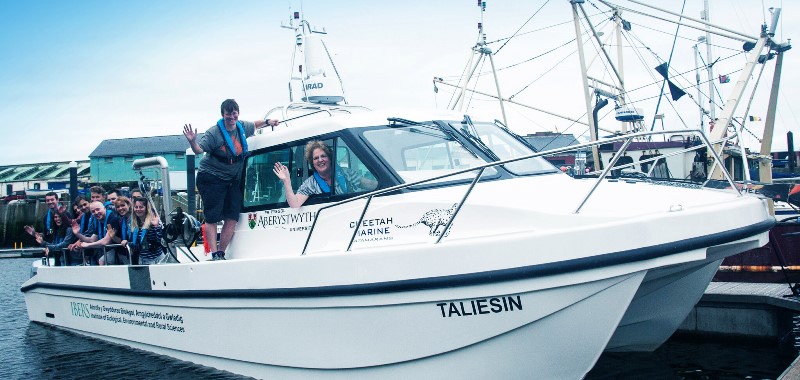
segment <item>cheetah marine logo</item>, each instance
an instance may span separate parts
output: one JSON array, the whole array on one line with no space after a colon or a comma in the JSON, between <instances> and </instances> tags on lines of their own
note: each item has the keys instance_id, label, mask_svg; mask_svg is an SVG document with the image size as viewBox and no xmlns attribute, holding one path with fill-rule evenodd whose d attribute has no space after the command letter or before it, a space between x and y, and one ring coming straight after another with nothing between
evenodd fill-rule
<instances>
[{"instance_id":1,"label":"cheetah marine logo","mask_svg":"<svg viewBox=\"0 0 800 380\"><path fill-rule=\"evenodd\" d=\"M438 231L440 226L446 226L448 222L452 217L459 203L455 203L450 209L435 209L427 211L420 220L412 224L404 226L395 225L396 228L402 228L400 229L408 228L423 224L429 228L429 236L439 236L443 231Z\"/></svg>"}]
</instances>

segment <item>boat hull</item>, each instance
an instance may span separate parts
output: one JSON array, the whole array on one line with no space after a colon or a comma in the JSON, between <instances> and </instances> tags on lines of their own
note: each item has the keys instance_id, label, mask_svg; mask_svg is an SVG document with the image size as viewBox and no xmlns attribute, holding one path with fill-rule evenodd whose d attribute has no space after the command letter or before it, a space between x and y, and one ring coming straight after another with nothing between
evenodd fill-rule
<instances>
[{"instance_id":1,"label":"boat hull","mask_svg":"<svg viewBox=\"0 0 800 380\"><path fill-rule=\"evenodd\" d=\"M244 375L258 377L305 378L318 375L350 377L394 377L451 375L470 377L487 375L508 377L531 376L546 378L581 378L592 368L644 277L646 270L603 278L597 270L586 274L596 280L569 284L563 275L508 281L446 289L437 288L374 294L356 291L332 296L330 290L319 289L320 296L277 296L278 290L167 293L161 296L158 291L149 291L32 284L24 292L30 320L101 339Z\"/></svg>"},{"instance_id":2,"label":"boat hull","mask_svg":"<svg viewBox=\"0 0 800 380\"><path fill-rule=\"evenodd\" d=\"M712 247L707 250L707 259L652 269L648 272L608 345L605 351L618 352L651 352L661 346L679 327L700 299L717 271L724 258L766 244L767 240L767 232L728 244Z\"/></svg>"}]
</instances>

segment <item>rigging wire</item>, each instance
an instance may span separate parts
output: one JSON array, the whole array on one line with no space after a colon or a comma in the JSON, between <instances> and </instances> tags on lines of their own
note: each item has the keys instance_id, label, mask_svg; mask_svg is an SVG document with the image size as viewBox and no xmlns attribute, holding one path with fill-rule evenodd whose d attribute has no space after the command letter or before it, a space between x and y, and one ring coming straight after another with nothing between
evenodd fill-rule
<instances>
[{"instance_id":1,"label":"rigging wire","mask_svg":"<svg viewBox=\"0 0 800 380\"><path fill-rule=\"evenodd\" d=\"M641 28L668 35L674 35L672 33L658 29L642 24L631 22L631 24ZM731 48L731 47L714 44L707 44L707 45L718 48L722 49L735 51L739 52L739 49ZM697 42L693 39L688 37L678 36L678 38L686 41Z\"/></svg>"},{"instance_id":2,"label":"rigging wire","mask_svg":"<svg viewBox=\"0 0 800 380\"><path fill-rule=\"evenodd\" d=\"M473 87L471 92L470 90L470 95L469 100L468 100L466 105L466 109L469 110L473 97L474 99L476 89L480 78L477 78L474 82ZM480 69L481 71L486 62L486 59L485 59L481 61L481 65ZM467 85L467 83L465 83L465 88Z\"/></svg>"},{"instance_id":3,"label":"rigging wire","mask_svg":"<svg viewBox=\"0 0 800 380\"><path fill-rule=\"evenodd\" d=\"M539 76L509 97L511 99L518 95L527 89L532 85L551 71L557 67L565 60L577 52L576 50L575 50L563 58ZM524 63L528 62L541 57L569 44L577 40L574 38L569 41L551 50L529 59L500 69L500 70L508 68ZM587 27L586 30L583 34L582 38L589 35L589 30ZM587 40L591 40L590 36Z\"/></svg>"},{"instance_id":4,"label":"rigging wire","mask_svg":"<svg viewBox=\"0 0 800 380\"><path fill-rule=\"evenodd\" d=\"M572 39L552 49L540 54L533 57L513 64L497 69L497 71L501 71L507 69L529 62L542 57L559 49L572 43L577 38L572 38ZM479 75L483 75L487 73L482 73Z\"/></svg>"},{"instance_id":5,"label":"rigging wire","mask_svg":"<svg viewBox=\"0 0 800 380\"><path fill-rule=\"evenodd\" d=\"M537 29L520 33L515 36L517 37L538 32L553 28L559 26L573 23L573 19L569 19L569 20L557 23ZM502 42L507 40L512 37L504 37L492 41L486 42L487 45ZM597 15L600 13L596 13L589 16L592 17Z\"/></svg>"},{"instance_id":6,"label":"rigging wire","mask_svg":"<svg viewBox=\"0 0 800 380\"><path fill-rule=\"evenodd\" d=\"M461 75L459 78L459 85L461 82L461 80L463 80L467 71L469 68L471 62L470 58L465 65ZM454 91L451 95L451 97L448 103L448 108L452 106L456 106L453 103L455 97L457 92L459 91ZM465 82L464 86L466 87L469 84ZM475 52L473 50L472 55L474 56Z\"/></svg>"},{"instance_id":7,"label":"rigging wire","mask_svg":"<svg viewBox=\"0 0 800 380\"><path fill-rule=\"evenodd\" d=\"M514 32L514 34L507 39L495 52L495 54L499 53L499 51L503 49L511 40L513 38L524 28L526 24L532 20L541 10L543 7L549 3L549 0L548 0L539 7L534 14L529 17L527 21Z\"/></svg>"},{"instance_id":8,"label":"rigging wire","mask_svg":"<svg viewBox=\"0 0 800 380\"><path fill-rule=\"evenodd\" d=\"M680 29L680 23L676 28L675 36L668 61L667 62L667 68L665 77L662 83L661 89L661 93L662 97L659 97L654 114L658 114L663 93L664 87L668 81L667 79L669 76L669 68L673 55L677 39L678 32ZM682 21L683 17L683 14L685 10L686 0L684 0L683 5L681 11L681 17L679 17L679 21ZM654 129L656 120L654 117L650 130L652 131Z\"/></svg>"},{"instance_id":9,"label":"rigging wire","mask_svg":"<svg viewBox=\"0 0 800 380\"><path fill-rule=\"evenodd\" d=\"M568 58L574 55L578 51L573 51L565 56L559 61L555 63L552 67L542 73L536 78L521 89L509 97L509 100L513 98L521 93L536 82L548 74L553 70L558 67Z\"/></svg>"}]
</instances>

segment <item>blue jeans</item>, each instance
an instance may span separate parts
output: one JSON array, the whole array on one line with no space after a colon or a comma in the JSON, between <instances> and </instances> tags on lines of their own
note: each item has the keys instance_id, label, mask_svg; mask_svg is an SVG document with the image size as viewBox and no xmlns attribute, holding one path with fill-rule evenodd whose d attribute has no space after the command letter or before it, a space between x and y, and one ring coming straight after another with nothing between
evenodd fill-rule
<instances>
[{"instance_id":1,"label":"blue jeans","mask_svg":"<svg viewBox=\"0 0 800 380\"><path fill-rule=\"evenodd\" d=\"M166 255L162 253L162 254L156 257L152 258L146 258L142 256L140 256L140 265L152 265L157 264L162 260L163 260L165 256Z\"/></svg>"}]
</instances>

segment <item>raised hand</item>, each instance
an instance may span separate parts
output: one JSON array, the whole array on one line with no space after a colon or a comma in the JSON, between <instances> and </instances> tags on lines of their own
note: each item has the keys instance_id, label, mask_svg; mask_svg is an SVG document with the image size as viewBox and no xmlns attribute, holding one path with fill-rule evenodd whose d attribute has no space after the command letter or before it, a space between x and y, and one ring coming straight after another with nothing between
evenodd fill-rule
<instances>
[{"instance_id":1,"label":"raised hand","mask_svg":"<svg viewBox=\"0 0 800 380\"><path fill-rule=\"evenodd\" d=\"M195 140L197 136L197 130L192 128L191 124L185 124L184 127L183 133L187 140L191 142L195 141Z\"/></svg>"},{"instance_id":2,"label":"raised hand","mask_svg":"<svg viewBox=\"0 0 800 380\"><path fill-rule=\"evenodd\" d=\"M287 167L281 163L280 162L276 162L274 166L273 170L277 177L281 180L285 180L289 179L289 172Z\"/></svg>"},{"instance_id":3,"label":"raised hand","mask_svg":"<svg viewBox=\"0 0 800 380\"><path fill-rule=\"evenodd\" d=\"M28 225L25 225L24 228L25 232L32 236L35 236L35 230L32 226Z\"/></svg>"},{"instance_id":4,"label":"raised hand","mask_svg":"<svg viewBox=\"0 0 800 380\"><path fill-rule=\"evenodd\" d=\"M80 232L80 227L77 220L80 218L77 218L71 221L71 228L74 235L77 236Z\"/></svg>"}]
</instances>

